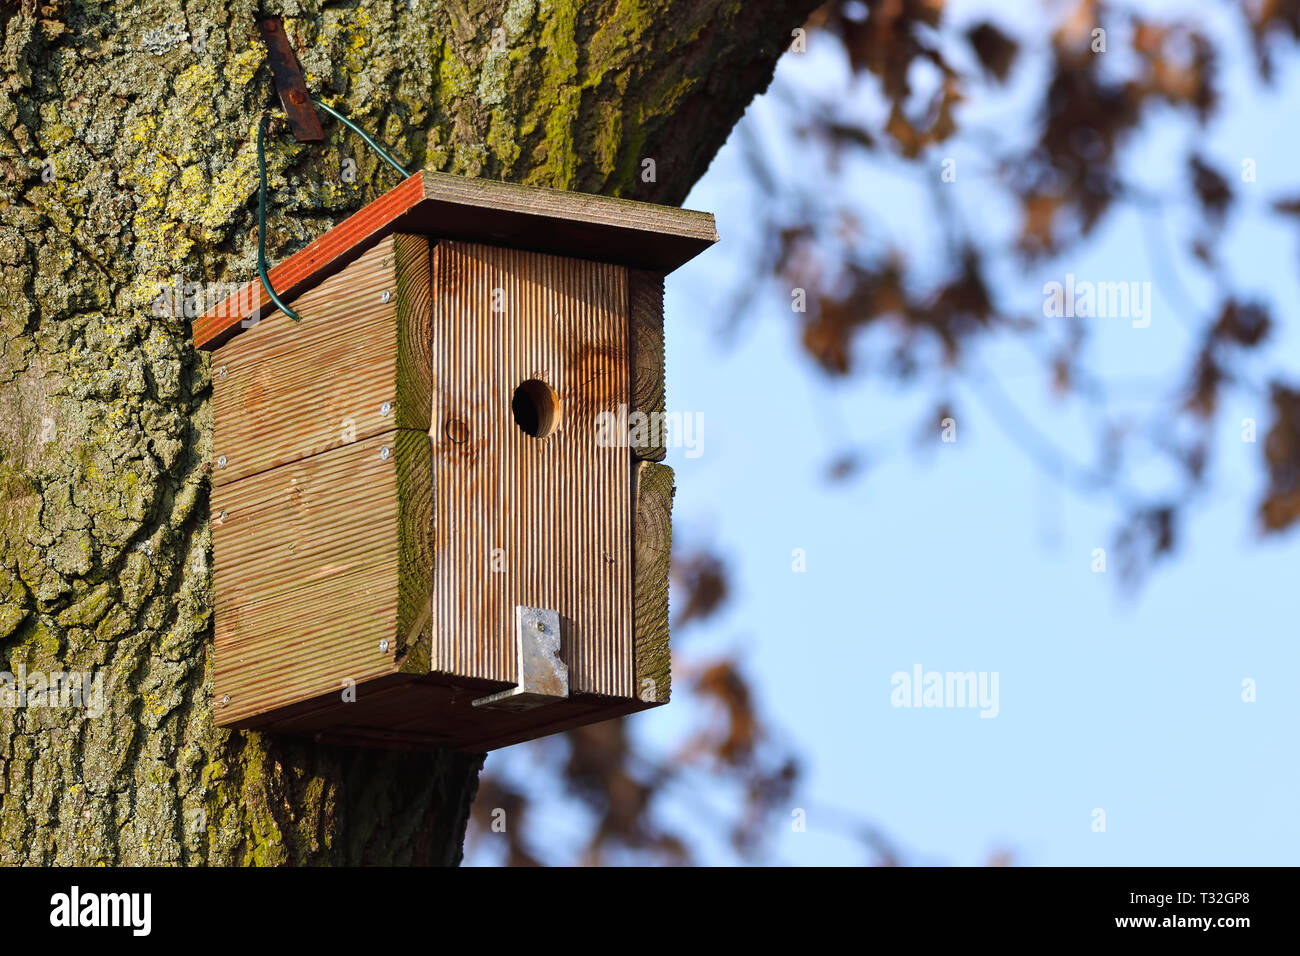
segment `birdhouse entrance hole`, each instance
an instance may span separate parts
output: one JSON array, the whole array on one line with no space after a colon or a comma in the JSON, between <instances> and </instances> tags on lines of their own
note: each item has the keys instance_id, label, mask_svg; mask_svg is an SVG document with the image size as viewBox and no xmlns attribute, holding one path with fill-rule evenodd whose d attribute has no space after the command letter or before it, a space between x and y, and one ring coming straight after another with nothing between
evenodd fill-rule
<instances>
[{"instance_id":1,"label":"birdhouse entrance hole","mask_svg":"<svg viewBox=\"0 0 1300 956\"><path fill-rule=\"evenodd\" d=\"M546 437L553 431L559 420L559 401L555 391L546 383L534 377L525 381L515 389L512 401L512 409L515 422L530 437L541 439Z\"/></svg>"}]
</instances>

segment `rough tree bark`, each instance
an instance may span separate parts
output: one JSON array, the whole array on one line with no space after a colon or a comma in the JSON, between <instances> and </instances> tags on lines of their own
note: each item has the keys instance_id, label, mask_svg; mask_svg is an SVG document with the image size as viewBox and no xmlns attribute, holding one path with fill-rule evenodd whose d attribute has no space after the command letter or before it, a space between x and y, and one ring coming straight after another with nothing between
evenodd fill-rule
<instances>
[{"instance_id":1,"label":"rough tree bark","mask_svg":"<svg viewBox=\"0 0 1300 956\"><path fill-rule=\"evenodd\" d=\"M0 864L238 864L457 863L482 756L345 749L214 728L211 713L211 592L208 524L209 368L206 354L194 351L188 320L157 315L151 305L162 282L241 282L255 275L256 122L272 90L253 22L258 3L26 0L0 8L0 671L96 671L106 676L105 710L95 720L74 709L0 706ZM283 0L262 6L284 16L309 85L416 167L672 203L681 202L771 70L815 0L592 0L364 0L329 4ZM393 174L355 137L324 116L329 141L303 147L281 132L267 151L273 194L268 255L276 262L396 182ZM655 182L641 179L645 158L655 160Z\"/></svg>"}]
</instances>

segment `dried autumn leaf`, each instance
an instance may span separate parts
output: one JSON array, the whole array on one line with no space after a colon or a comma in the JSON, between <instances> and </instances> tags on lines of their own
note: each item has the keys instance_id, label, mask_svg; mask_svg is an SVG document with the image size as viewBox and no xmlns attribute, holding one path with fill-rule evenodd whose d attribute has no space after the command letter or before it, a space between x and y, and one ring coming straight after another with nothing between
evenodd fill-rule
<instances>
[{"instance_id":1,"label":"dried autumn leaf","mask_svg":"<svg viewBox=\"0 0 1300 956\"><path fill-rule=\"evenodd\" d=\"M700 551L673 561L672 577L675 584L685 592L686 597L673 623L674 628L680 627L692 621L704 620L716 612L726 600L729 590L728 578L724 564L719 557L706 551Z\"/></svg>"},{"instance_id":2,"label":"dried autumn leaf","mask_svg":"<svg viewBox=\"0 0 1300 956\"><path fill-rule=\"evenodd\" d=\"M1019 48L1017 43L989 22L985 21L967 31L966 37L985 71L999 81L1005 81L1013 64Z\"/></svg>"},{"instance_id":3,"label":"dried autumn leaf","mask_svg":"<svg viewBox=\"0 0 1300 956\"><path fill-rule=\"evenodd\" d=\"M1240 303L1234 300L1228 300L1211 332L1212 338L1244 347L1253 347L1259 345L1267 336L1271 327L1271 321L1266 307L1253 303Z\"/></svg>"},{"instance_id":4,"label":"dried autumn leaf","mask_svg":"<svg viewBox=\"0 0 1300 956\"><path fill-rule=\"evenodd\" d=\"M1300 517L1300 392L1275 382L1269 391L1274 419L1263 444L1265 462L1269 483L1259 509L1265 531L1279 531L1291 525Z\"/></svg>"},{"instance_id":5,"label":"dried autumn leaf","mask_svg":"<svg viewBox=\"0 0 1300 956\"><path fill-rule=\"evenodd\" d=\"M1232 192L1226 180L1200 157L1193 155L1189 160L1189 165L1192 176L1194 190L1201 204L1202 208L1210 219L1216 222L1222 221L1233 198Z\"/></svg>"}]
</instances>

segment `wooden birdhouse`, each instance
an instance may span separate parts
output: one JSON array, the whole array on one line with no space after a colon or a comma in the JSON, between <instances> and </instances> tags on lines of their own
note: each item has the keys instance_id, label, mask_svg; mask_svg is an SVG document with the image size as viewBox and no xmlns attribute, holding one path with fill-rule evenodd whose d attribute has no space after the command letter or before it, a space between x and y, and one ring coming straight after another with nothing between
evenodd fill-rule
<instances>
[{"instance_id":1,"label":"wooden birdhouse","mask_svg":"<svg viewBox=\"0 0 1300 956\"><path fill-rule=\"evenodd\" d=\"M414 175L270 271L271 285L300 319L272 310L260 284L252 284L194 321L195 342L212 353L212 513L215 601L215 711L219 725L310 735L323 740L379 745L487 750L662 704L669 698L667 583L672 477L661 445L610 441L599 425L663 410L662 277L716 241L712 215L656 205L423 172Z\"/></svg>"}]
</instances>

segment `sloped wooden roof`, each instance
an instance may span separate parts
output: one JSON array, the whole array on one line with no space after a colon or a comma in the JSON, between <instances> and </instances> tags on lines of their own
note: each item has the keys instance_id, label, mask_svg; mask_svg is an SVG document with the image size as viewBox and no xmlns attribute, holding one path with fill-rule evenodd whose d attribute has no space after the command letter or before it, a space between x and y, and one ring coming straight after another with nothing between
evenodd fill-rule
<instances>
[{"instance_id":1,"label":"sloped wooden roof","mask_svg":"<svg viewBox=\"0 0 1300 956\"><path fill-rule=\"evenodd\" d=\"M344 267L386 236L395 233L423 234L435 238L473 241L625 265L665 273L674 270L718 240L712 214L611 197L477 179L421 170L332 228L268 272L273 288L286 303ZM241 321L258 309L263 317L274 307L257 279L195 320L192 330L196 347L211 350L241 331Z\"/></svg>"}]
</instances>

